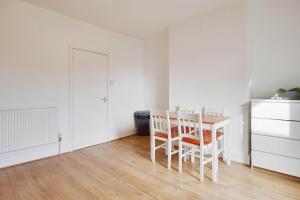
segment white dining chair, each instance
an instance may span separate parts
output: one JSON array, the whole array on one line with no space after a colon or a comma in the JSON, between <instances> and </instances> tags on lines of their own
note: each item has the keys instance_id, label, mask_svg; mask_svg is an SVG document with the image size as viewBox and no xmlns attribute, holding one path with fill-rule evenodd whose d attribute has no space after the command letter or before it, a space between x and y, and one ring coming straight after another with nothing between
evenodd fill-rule
<instances>
[{"instance_id":1,"label":"white dining chair","mask_svg":"<svg viewBox=\"0 0 300 200\"><path fill-rule=\"evenodd\" d=\"M204 134L202 126L202 116L199 112L198 114L194 113L185 113L179 112L177 117L178 121L178 127L185 127L183 128L178 128L179 138L179 164L178 169L181 174L182 172L182 160L186 155L191 153L191 151L195 151L193 156L200 158L200 181L203 182L204 178L204 166L210 162L212 162L212 155L205 155L205 150L212 147L212 138ZM187 129L190 130L194 130L193 135L189 132L183 132ZM183 151L184 147L188 147L188 151ZM199 155L197 154L199 151Z\"/></svg>"},{"instance_id":2,"label":"white dining chair","mask_svg":"<svg viewBox=\"0 0 300 200\"><path fill-rule=\"evenodd\" d=\"M209 107L207 106L203 108L203 114L208 115L220 116L224 116L224 108L222 107Z\"/></svg>"},{"instance_id":3,"label":"white dining chair","mask_svg":"<svg viewBox=\"0 0 300 200\"><path fill-rule=\"evenodd\" d=\"M182 105L178 106L178 111L182 113L201 113L201 110L199 106L191 106ZM195 159L194 156L193 157L195 150L191 149L189 152L191 153L189 154L190 153L185 153L184 160L186 162L188 161L186 160L191 160L191 161L193 164ZM185 151L187 151L186 146L184 150Z\"/></svg>"},{"instance_id":4,"label":"white dining chair","mask_svg":"<svg viewBox=\"0 0 300 200\"><path fill-rule=\"evenodd\" d=\"M173 155L179 152L179 151L172 148L174 146L171 144L179 140L178 131L177 125L176 127L171 127L170 123L169 112L167 111L156 110L152 110L150 113L150 117L151 139L151 156L152 162L155 162L155 151L160 148L165 148L167 153L168 161L168 169L171 169L171 159L172 155ZM162 144L156 146L156 140L159 140L163 142Z\"/></svg>"},{"instance_id":5,"label":"white dining chair","mask_svg":"<svg viewBox=\"0 0 300 200\"><path fill-rule=\"evenodd\" d=\"M217 150L218 157L220 157L222 155L223 158L224 156L224 130L225 129L221 128L217 130L217 139L218 143ZM224 108L222 107L204 107L203 110L203 114L205 115L220 116L224 116Z\"/></svg>"},{"instance_id":6,"label":"white dining chair","mask_svg":"<svg viewBox=\"0 0 300 200\"><path fill-rule=\"evenodd\" d=\"M178 105L178 109L177 111L185 113L200 113L201 111L200 107L198 106L186 106L180 105L179 107Z\"/></svg>"}]
</instances>

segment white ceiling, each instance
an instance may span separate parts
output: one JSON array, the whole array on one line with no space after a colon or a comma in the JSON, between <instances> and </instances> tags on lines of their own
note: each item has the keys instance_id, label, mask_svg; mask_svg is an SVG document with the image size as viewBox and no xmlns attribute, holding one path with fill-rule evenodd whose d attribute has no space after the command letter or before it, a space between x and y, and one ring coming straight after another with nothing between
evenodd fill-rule
<instances>
[{"instance_id":1,"label":"white ceiling","mask_svg":"<svg viewBox=\"0 0 300 200\"><path fill-rule=\"evenodd\" d=\"M88 23L118 32L140 38L145 38L161 31L171 25L184 20L198 14L202 14L208 11L223 5L223 4L233 1L231 0L21 0L47 9L55 11L64 15L84 21Z\"/></svg>"}]
</instances>

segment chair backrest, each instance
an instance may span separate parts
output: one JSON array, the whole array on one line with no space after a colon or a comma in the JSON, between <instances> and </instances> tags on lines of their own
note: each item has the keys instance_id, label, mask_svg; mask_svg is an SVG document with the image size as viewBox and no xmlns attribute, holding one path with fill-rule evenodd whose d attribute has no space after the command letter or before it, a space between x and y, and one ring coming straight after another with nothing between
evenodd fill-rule
<instances>
[{"instance_id":1,"label":"chair backrest","mask_svg":"<svg viewBox=\"0 0 300 200\"><path fill-rule=\"evenodd\" d=\"M151 109L150 114L151 133L151 134L155 134L155 132L158 132L168 134L168 137L171 137L171 129L170 124L169 111L159 110L152 110Z\"/></svg>"},{"instance_id":2,"label":"chair backrest","mask_svg":"<svg viewBox=\"0 0 300 200\"><path fill-rule=\"evenodd\" d=\"M178 105L178 111L184 113L200 113L201 111L199 107L200 106L192 106L194 107L184 106L180 105L179 107Z\"/></svg>"},{"instance_id":3,"label":"chair backrest","mask_svg":"<svg viewBox=\"0 0 300 200\"><path fill-rule=\"evenodd\" d=\"M203 112L204 115L209 115L222 116L224 115L224 111L223 107L204 107Z\"/></svg>"},{"instance_id":4,"label":"chair backrest","mask_svg":"<svg viewBox=\"0 0 300 200\"><path fill-rule=\"evenodd\" d=\"M180 112L180 110L177 114L178 124L178 131L180 139L183 137L187 137L189 138L196 139L200 140L200 145L203 145L204 142L203 137L202 117L202 114L200 113L188 113Z\"/></svg>"}]
</instances>

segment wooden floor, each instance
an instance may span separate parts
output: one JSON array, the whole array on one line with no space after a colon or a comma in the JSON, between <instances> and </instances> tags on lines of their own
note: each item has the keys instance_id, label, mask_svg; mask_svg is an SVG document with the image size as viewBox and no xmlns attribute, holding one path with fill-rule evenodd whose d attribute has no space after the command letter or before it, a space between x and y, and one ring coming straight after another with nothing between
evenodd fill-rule
<instances>
[{"instance_id":1,"label":"wooden floor","mask_svg":"<svg viewBox=\"0 0 300 200\"><path fill-rule=\"evenodd\" d=\"M101 199L184 199L207 199L211 200L216 199L240 199L257 199L261 200L274 199L280 200L289 199L300 199L300 182L296 180L260 170L254 170L253 172L246 166L234 163L229 167L220 161L219 178L218 184L214 184L210 179L210 168L206 166L206 175L204 183L200 183L198 178L199 167L197 162L193 165L185 163L182 174L177 173L177 158L173 159L172 170L168 171L166 167L166 159L163 150L157 152L157 161L154 165L150 160L149 141L148 137L131 136L126 138L65 154L60 157L54 157L25 164L7 168L0 170L0 200L7 200L21 199L28 200L63 199L78 200Z\"/></svg>"}]
</instances>

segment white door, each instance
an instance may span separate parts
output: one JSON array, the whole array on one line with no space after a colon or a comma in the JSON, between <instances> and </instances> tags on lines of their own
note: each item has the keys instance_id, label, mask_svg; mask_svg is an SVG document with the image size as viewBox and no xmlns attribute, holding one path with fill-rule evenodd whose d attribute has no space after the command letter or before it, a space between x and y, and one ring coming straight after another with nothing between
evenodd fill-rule
<instances>
[{"instance_id":1,"label":"white door","mask_svg":"<svg viewBox=\"0 0 300 200\"><path fill-rule=\"evenodd\" d=\"M75 49L73 49L71 73L71 83L72 127L72 131L74 138L74 150L83 148L101 143L107 141L107 67L107 56L102 54Z\"/></svg>"}]
</instances>

